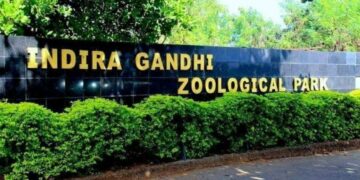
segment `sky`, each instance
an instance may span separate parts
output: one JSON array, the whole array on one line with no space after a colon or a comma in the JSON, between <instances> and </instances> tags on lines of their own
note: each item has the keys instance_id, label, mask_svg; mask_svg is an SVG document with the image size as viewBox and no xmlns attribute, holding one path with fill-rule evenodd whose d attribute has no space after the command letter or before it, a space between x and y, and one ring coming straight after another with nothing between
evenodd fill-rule
<instances>
[{"instance_id":1,"label":"sky","mask_svg":"<svg viewBox=\"0 0 360 180\"><path fill-rule=\"evenodd\" d=\"M284 24L281 17L283 13L282 9L280 5L280 2L284 1L282 0L218 0L219 3L224 5L228 8L230 13L236 14L238 12L238 8L240 7L245 8L251 8L255 9L263 15L266 19L271 20L275 23L283 26Z\"/></svg>"}]
</instances>

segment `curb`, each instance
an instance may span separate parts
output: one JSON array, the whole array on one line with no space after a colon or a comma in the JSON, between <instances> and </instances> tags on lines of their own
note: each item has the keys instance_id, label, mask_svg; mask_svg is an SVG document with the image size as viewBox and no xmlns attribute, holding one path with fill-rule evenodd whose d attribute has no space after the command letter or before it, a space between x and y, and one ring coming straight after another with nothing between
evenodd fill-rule
<instances>
[{"instance_id":1,"label":"curb","mask_svg":"<svg viewBox=\"0 0 360 180\"><path fill-rule=\"evenodd\" d=\"M280 148L275 148L259 151L253 151L245 153L233 154L217 155L200 159L187 160L183 161L179 161L157 165L152 165L141 167L135 167L128 169L113 171L108 171L101 174L86 177L72 178L79 180L85 179L96 180L121 179L152 179L177 174L184 173L190 171L227 165L250 162L252 161L276 159L301 156L309 156L317 154L326 154L332 152L347 151L360 149L360 139L354 139L356 140L345 141L329 142L319 143L301 146Z\"/></svg>"}]
</instances>

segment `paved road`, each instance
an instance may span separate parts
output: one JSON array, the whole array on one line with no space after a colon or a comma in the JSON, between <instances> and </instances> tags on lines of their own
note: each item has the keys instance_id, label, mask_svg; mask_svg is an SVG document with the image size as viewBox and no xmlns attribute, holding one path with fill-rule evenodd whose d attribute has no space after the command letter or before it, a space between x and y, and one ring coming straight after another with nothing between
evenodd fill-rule
<instances>
[{"instance_id":1,"label":"paved road","mask_svg":"<svg viewBox=\"0 0 360 180\"><path fill-rule=\"evenodd\" d=\"M325 155L319 155L308 157L299 157L282 159L260 162L247 163L239 165L226 166L209 169L201 170L166 178L164 179L185 180L220 180L235 179L264 180L262 179L271 180L345 180L360 180L360 150L354 151Z\"/></svg>"}]
</instances>

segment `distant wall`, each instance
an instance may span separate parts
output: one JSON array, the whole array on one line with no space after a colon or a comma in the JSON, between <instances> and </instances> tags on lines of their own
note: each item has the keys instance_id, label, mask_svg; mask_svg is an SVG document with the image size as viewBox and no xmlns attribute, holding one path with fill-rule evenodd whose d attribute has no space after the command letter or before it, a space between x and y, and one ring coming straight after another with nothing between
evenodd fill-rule
<instances>
[{"instance_id":1,"label":"distant wall","mask_svg":"<svg viewBox=\"0 0 360 180\"><path fill-rule=\"evenodd\" d=\"M289 91L293 90L294 78L304 78L308 77L327 78L327 85L330 90L339 91L349 91L355 89L357 76L360 76L360 52L334 52L300 51L269 49L241 48L212 47L208 46L162 45L154 45L81 41L55 40L38 39L33 37L8 37L0 36L0 98L7 99L11 102L29 101L43 104L52 109L59 110L74 100L99 96L113 99L128 104L133 104L152 94L167 94L178 95L179 77L199 77L203 79L210 77L221 77L224 87L229 77L240 78L244 77L253 78L270 77L282 78L284 87ZM50 50L54 48L58 49L58 66L61 65L60 49L72 49L75 53L77 65L81 63L81 56L78 54L79 50L99 50L105 53L107 62L112 51L119 51L122 70L91 70L91 61L87 70L81 69L77 66L71 69L51 69L49 63L46 69L41 67L42 58L40 48L36 58L39 68L28 68L29 54L28 47L46 47ZM166 53L186 53L192 56L194 53L201 54L213 54L213 70L187 70L141 71L135 67L135 57L138 52L145 52L149 54L151 60L154 52L159 52L164 60ZM198 99L206 99L219 95L204 92L197 94L191 93L187 96ZM90 53L88 59L92 58Z\"/></svg>"}]
</instances>

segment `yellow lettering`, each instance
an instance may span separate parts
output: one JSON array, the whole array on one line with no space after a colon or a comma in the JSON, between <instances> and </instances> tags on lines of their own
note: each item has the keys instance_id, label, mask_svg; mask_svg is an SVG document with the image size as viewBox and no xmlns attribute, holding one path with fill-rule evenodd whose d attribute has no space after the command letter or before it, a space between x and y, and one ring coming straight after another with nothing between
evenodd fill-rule
<instances>
[{"instance_id":1,"label":"yellow lettering","mask_svg":"<svg viewBox=\"0 0 360 180\"><path fill-rule=\"evenodd\" d=\"M76 59L74 51L73 51L69 49L62 49L61 52L61 58L62 68L65 69L71 69L75 67ZM68 59L68 57L69 57L71 58ZM68 61L69 60L69 63Z\"/></svg>"},{"instance_id":2,"label":"yellow lettering","mask_svg":"<svg viewBox=\"0 0 360 180\"><path fill-rule=\"evenodd\" d=\"M38 64L36 60L36 56L38 52L38 48L30 47L28 49L27 47L28 54L29 52L28 65L27 63L28 68L38 68Z\"/></svg>"},{"instance_id":3,"label":"yellow lettering","mask_svg":"<svg viewBox=\"0 0 360 180\"><path fill-rule=\"evenodd\" d=\"M105 55L103 51L93 51L92 54L92 69L94 70L98 69L98 65L100 68L100 69L105 70L105 65L104 63L105 59Z\"/></svg>"},{"instance_id":4,"label":"yellow lettering","mask_svg":"<svg viewBox=\"0 0 360 180\"><path fill-rule=\"evenodd\" d=\"M240 81L240 90L243 92L249 92L250 91L250 87L249 80L248 78L242 78Z\"/></svg>"},{"instance_id":5,"label":"yellow lettering","mask_svg":"<svg viewBox=\"0 0 360 180\"><path fill-rule=\"evenodd\" d=\"M286 90L286 89L283 84L283 79L281 78L279 78L279 91L281 92L285 92Z\"/></svg>"},{"instance_id":6,"label":"yellow lettering","mask_svg":"<svg viewBox=\"0 0 360 180\"><path fill-rule=\"evenodd\" d=\"M228 88L229 92L237 92L238 88L238 86L237 79L235 78L230 78L227 83Z\"/></svg>"},{"instance_id":7,"label":"yellow lettering","mask_svg":"<svg viewBox=\"0 0 360 180\"><path fill-rule=\"evenodd\" d=\"M194 54L193 66L194 70L204 70L205 68L205 64L204 62L205 56L201 54L202 55Z\"/></svg>"},{"instance_id":8,"label":"yellow lettering","mask_svg":"<svg viewBox=\"0 0 360 180\"><path fill-rule=\"evenodd\" d=\"M277 82L276 78L271 78L269 92L278 92Z\"/></svg>"},{"instance_id":9,"label":"yellow lettering","mask_svg":"<svg viewBox=\"0 0 360 180\"><path fill-rule=\"evenodd\" d=\"M173 56L169 53L167 53L166 56L166 69L169 70L177 70L178 68L178 54L174 53L176 54L173 54Z\"/></svg>"},{"instance_id":10,"label":"yellow lettering","mask_svg":"<svg viewBox=\"0 0 360 180\"><path fill-rule=\"evenodd\" d=\"M212 54L208 54L206 55L207 59L207 66L206 70L213 70L213 63L212 65L213 59L213 55Z\"/></svg>"},{"instance_id":11,"label":"yellow lettering","mask_svg":"<svg viewBox=\"0 0 360 180\"><path fill-rule=\"evenodd\" d=\"M304 78L302 84L301 92L302 91L309 91L310 89L309 83L309 79L308 78Z\"/></svg>"},{"instance_id":12,"label":"yellow lettering","mask_svg":"<svg viewBox=\"0 0 360 180\"><path fill-rule=\"evenodd\" d=\"M318 88L319 86L319 79L317 78L310 78L311 84L311 89L312 91L319 90Z\"/></svg>"},{"instance_id":13,"label":"yellow lettering","mask_svg":"<svg viewBox=\"0 0 360 180\"><path fill-rule=\"evenodd\" d=\"M222 87L222 78L218 78L218 83L217 81L218 87L218 93L225 93L226 91L226 89Z\"/></svg>"},{"instance_id":14,"label":"yellow lettering","mask_svg":"<svg viewBox=\"0 0 360 180\"><path fill-rule=\"evenodd\" d=\"M202 80L200 78L196 77L194 77L191 82L191 88L193 93L196 94L200 94L202 91L203 87Z\"/></svg>"},{"instance_id":15,"label":"yellow lettering","mask_svg":"<svg viewBox=\"0 0 360 180\"><path fill-rule=\"evenodd\" d=\"M258 82L259 82L259 86L260 92L267 92L268 88L266 84L267 83L267 79L265 78L260 78Z\"/></svg>"},{"instance_id":16,"label":"yellow lettering","mask_svg":"<svg viewBox=\"0 0 360 180\"><path fill-rule=\"evenodd\" d=\"M57 58L58 54L57 51L58 53L57 49L52 49L51 51L51 55L48 49L47 48L43 48L41 49L42 59L42 67L43 69L47 69L48 67L48 63L50 64L51 68L56 69L58 68L58 62Z\"/></svg>"},{"instance_id":17,"label":"yellow lettering","mask_svg":"<svg viewBox=\"0 0 360 180\"><path fill-rule=\"evenodd\" d=\"M141 52L137 54L135 58L135 61L137 69L141 71L145 71L145 70L149 69L149 65L148 54L144 52Z\"/></svg>"},{"instance_id":18,"label":"yellow lettering","mask_svg":"<svg viewBox=\"0 0 360 180\"><path fill-rule=\"evenodd\" d=\"M327 82L328 78L320 78L320 90L328 90Z\"/></svg>"},{"instance_id":19,"label":"yellow lettering","mask_svg":"<svg viewBox=\"0 0 360 180\"><path fill-rule=\"evenodd\" d=\"M212 94L216 91L216 82L214 78L207 78L205 82L205 88L207 93Z\"/></svg>"},{"instance_id":20,"label":"yellow lettering","mask_svg":"<svg viewBox=\"0 0 360 180\"><path fill-rule=\"evenodd\" d=\"M154 56L151 67L151 70L156 70L158 68L160 70L164 70L164 68L161 57L160 53L156 52L155 54L154 52Z\"/></svg>"},{"instance_id":21,"label":"yellow lettering","mask_svg":"<svg viewBox=\"0 0 360 180\"><path fill-rule=\"evenodd\" d=\"M180 66L180 70L190 70L191 66L191 57L187 54L180 54L180 62L181 60Z\"/></svg>"},{"instance_id":22,"label":"yellow lettering","mask_svg":"<svg viewBox=\"0 0 360 180\"><path fill-rule=\"evenodd\" d=\"M294 78L293 82L294 86L293 84L294 91L299 91L299 87L301 86L301 79L299 78Z\"/></svg>"},{"instance_id":23,"label":"yellow lettering","mask_svg":"<svg viewBox=\"0 0 360 180\"><path fill-rule=\"evenodd\" d=\"M189 91L184 89L186 88L186 87L188 83L189 79L187 78L178 78L178 82L182 83L181 84L178 89L178 92L176 92L180 95L185 95L189 94Z\"/></svg>"},{"instance_id":24,"label":"yellow lettering","mask_svg":"<svg viewBox=\"0 0 360 180\"><path fill-rule=\"evenodd\" d=\"M87 70L88 69L88 65L87 61L88 51L86 50L80 50L79 53L81 57L81 62L79 66L80 70L81 69Z\"/></svg>"},{"instance_id":25,"label":"yellow lettering","mask_svg":"<svg viewBox=\"0 0 360 180\"><path fill-rule=\"evenodd\" d=\"M117 51L113 51L110 56L109 61L108 67L107 68L108 70L112 70L114 67L118 70L121 70L122 68L118 52Z\"/></svg>"},{"instance_id":26,"label":"yellow lettering","mask_svg":"<svg viewBox=\"0 0 360 180\"><path fill-rule=\"evenodd\" d=\"M252 92L257 92L257 83L256 85L257 81L257 78L251 78L252 86Z\"/></svg>"}]
</instances>

